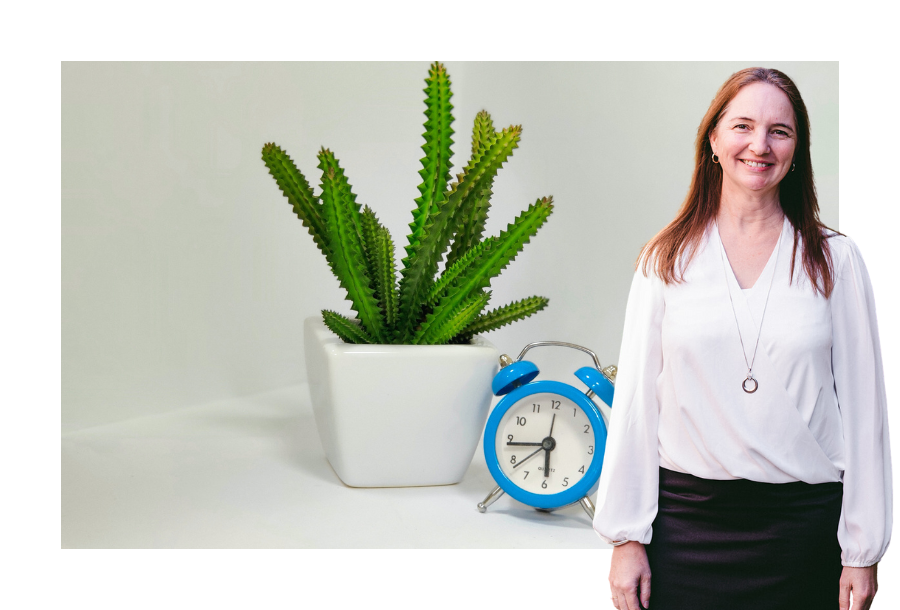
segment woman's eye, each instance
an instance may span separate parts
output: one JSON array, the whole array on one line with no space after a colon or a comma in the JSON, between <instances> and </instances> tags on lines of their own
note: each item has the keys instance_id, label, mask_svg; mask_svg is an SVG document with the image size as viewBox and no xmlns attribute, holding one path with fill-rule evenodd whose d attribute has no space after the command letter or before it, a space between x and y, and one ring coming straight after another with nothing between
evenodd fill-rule
<instances>
[{"instance_id":1,"label":"woman's eye","mask_svg":"<svg viewBox=\"0 0 900 610\"><path fill-rule=\"evenodd\" d=\"M790 135L786 132L782 130L774 130L773 133L779 136L786 137Z\"/></svg>"},{"instance_id":2,"label":"woman's eye","mask_svg":"<svg viewBox=\"0 0 900 610\"><path fill-rule=\"evenodd\" d=\"M735 125L735 129L739 129L743 130L745 129L749 129L749 127L745 124L737 124L739 125Z\"/></svg>"}]
</instances>

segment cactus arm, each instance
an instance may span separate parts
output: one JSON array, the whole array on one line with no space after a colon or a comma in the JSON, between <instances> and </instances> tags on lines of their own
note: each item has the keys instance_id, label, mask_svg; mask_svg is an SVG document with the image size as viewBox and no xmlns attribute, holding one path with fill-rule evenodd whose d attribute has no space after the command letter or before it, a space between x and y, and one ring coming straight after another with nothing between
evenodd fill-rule
<instances>
[{"instance_id":1,"label":"cactus arm","mask_svg":"<svg viewBox=\"0 0 900 610\"><path fill-rule=\"evenodd\" d=\"M375 240L376 285L387 328L386 332L390 335L394 334L397 322L398 306L398 292L396 279L395 254L395 248L389 231L383 227L379 227Z\"/></svg>"},{"instance_id":2,"label":"cactus arm","mask_svg":"<svg viewBox=\"0 0 900 610\"><path fill-rule=\"evenodd\" d=\"M399 289L398 331L401 343L407 343L412 339L413 333L419 322L425 294L432 282L438 266L439 255L435 256L437 244L448 224L452 210L448 201L443 201L438 213L430 220L422 242L418 244L416 253L409 266L401 270Z\"/></svg>"},{"instance_id":3,"label":"cactus arm","mask_svg":"<svg viewBox=\"0 0 900 610\"><path fill-rule=\"evenodd\" d=\"M476 192L469 195L461 207L460 213L459 230L456 234L447 259L447 267L458 261L461 256L481 240L487 219L492 193L493 176L491 176L485 185ZM473 129L472 144L472 156L464 171L468 171L500 135L494 131L494 126L490 115L483 109L476 116ZM454 191L457 185L453 184Z\"/></svg>"},{"instance_id":4,"label":"cactus arm","mask_svg":"<svg viewBox=\"0 0 900 610\"><path fill-rule=\"evenodd\" d=\"M384 342L382 313L375 298L365 259L364 246L361 234L361 215L344 173L331 153L323 149L319 154L320 166L323 170L322 187L323 214L328 232L329 242L333 244L333 270L351 303L351 309L355 310L363 326L377 342Z\"/></svg>"},{"instance_id":5,"label":"cactus arm","mask_svg":"<svg viewBox=\"0 0 900 610\"><path fill-rule=\"evenodd\" d=\"M439 294L437 304L418 330L416 337L431 332L428 327L435 325L439 327L443 326L445 320L455 312L457 307L477 291L490 285L491 278L498 276L543 224L552 211L552 198L547 197L530 206L491 243L485 246L484 251L469 264L461 275Z\"/></svg>"},{"instance_id":6,"label":"cactus arm","mask_svg":"<svg viewBox=\"0 0 900 610\"><path fill-rule=\"evenodd\" d=\"M462 178L455 189L446 200L440 203L438 211L426 227L423 239L416 249L410 265L401 271L399 313L401 341L411 340L416 325L420 320L419 316L424 299L438 267L438 263L449 245L454 230L458 227L460 206L464 199L489 182L517 146L521 132L521 127L513 126L503 131L470 170Z\"/></svg>"},{"instance_id":7,"label":"cactus arm","mask_svg":"<svg viewBox=\"0 0 900 610\"><path fill-rule=\"evenodd\" d=\"M338 161L330 150L322 147L317 156L320 162L317 167L325 174L330 171L333 172L337 179L334 184L339 190L341 194L341 201L346 202L345 207L354 213L347 213L347 217L351 222L355 232L361 240L363 234L362 221L363 215L360 210L361 206L356 201L356 196L353 192ZM324 210L324 201L322 210Z\"/></svg>"},{"instance_id":8,"label":"cactus arm","mask_svg":"<svg viewBox=\"0 0 900 610\"><path fill-rule=\"evenodd\" d=\"M314 194L308 182L285 151L273 143L266 143L262 150L262 158L281 191L291 204L295 213L312 236L317 246L323 253L330 264L331 249L327 241L327 230L322 216L321 203Z\"/></svg>"},{"instance_id":9,"label":"cactus arm","mask_svg":"<svg viewBox=\"0 0 900 610\"><path fill-rule=\"evenodd\" d=\"M447 187L450 177L452 136L454 132L450 125L453 122L450 83L449 77L444 66L438 62L431 66L426 83L426 117L423 150L426 156L421 159L422 168L419 173L423 181L419 186L420 197L415 200L417 206L413 211L413 220L409 225L411 231L406 248L407 257L402 260L404 268L409 266L416 253L416 248L423 238L431 216L436 213L440 202L445 198Z\"/></svg>"},{"instance_id":10,"label":"cactus arm","mask_svg":"<svg viewBox=\"0 0 900 610\"><path fill-rule=\"evenodd\" d=\"M438 297L442 301L459 290L463 293L456 299L465 298L474 291L488 286L491 279L499 275L502 271L517 255L536 233L552 212L552 197L547 197L537 201L533 204L502 231L499 236L484 241L484 250L462 272Z\"/></svg>"},{"instance_id":11,"label":"cactus arm","mask_svg":"<svg viewBox=\"0 0 900 610\"><path fill-rule=\"evenodd\" d=\"M346 343L359 344L376 343L357 322L330 310L322 310L323 321L327 327Z\"/></svg>"},{"instance_id":12,"label":"cactus arm","mask_svg":"<svg viewBox=\"0 0 900 610\"><path fill-rule=\"evenodd\" d=\"M545 308L549 302L548 298L537 296L533 296L522 300L513 302L480 315L475 318L459 333L450 340L454 343L468 343L474 335L495 330L503 326L530 316Z\"/></svg>"},{"instance_id":13,"label":"cactus arm","mask_svg":"<svg viewBox=\"0 0 900 610\"><path fill-rule=\"evenodd\" d=\"M375 299L383 306L383 301L378 280L378 256L377 235L381 226L373 210L366 204L360 217L360 227L365 259L369 278L373 279L373 288L375 292Z\"/></svg>"},{"instance_id":14,"label":"cactus arm","mask_svg":"<svg viewBox=\"0 0 900 610\"><path fill-rule=\"evenodd\" d=\"M396 329L398 318L398 311L399 295L396 277L395 252L395 247L389 231L384 227L379 233L378 243L381 265L379 269L379 279L381 286L386 320L392 332Z\"/></svg>"},{"instance_id":15,"label":"cactus arm","mask_svg":"<svg viewBox=\"0 0 900 610\"><path fill-rule=\"evenodd\" d=\"M519 142L522 130L521 126L511 126L498 133L486 144L481 155L472 158L457 182L453 184L448 198L456 201L456 208L468 197L475 196L482 190L490 187L494 178L501 167L513 153Z\"/></svg>"},{"instance_id":16,"label":"cactus arm","mask_svg":"<svg viewBox=\"0 0 900 610\"><path fill-rule=\"evenodd\" d=\"M496 136L492 119L489 113L485 110L481 110L476 116L474 123L472 142L472 154L474 158L480 150L486 148L492 138Z\"/></svg>"},{"instance_id":17,"label":"cactus arm","mask_svg":"<svg viewBox=\"0 0 900 610\"><path fill-rule=\"evenodd\" d=\"M479 243L483 235L489 209L492 190L488 187L469 197L460 211L461 218L459 224L459 230L455 236L447 258L447 267L451 266L460 260L463 254Z\"/></svg>"},{"instance_id":18,"label":"cactus arm","mask_svg":"<svg viewBox=\"0 0 900 610\"><path fill-rule=\"evenodd\" d=\"M457 306L450 315L443 318L439 324L425 324L415 337L413 343L421 345L425 344L430 345L445 344L475 319L487 304L492 292L479 292L472 295Z\"/></svg>"},{"instance_id":19,"label":"cactus arm","mask_svg":"<svg viewBox=\"0 0 900 610\"><path fill-rule=\"evenodd\" d=\"M451 193L451 197L459 193L460 200L457 219L453 225L458 229L454 237L454 241L447 259L449 265L458 260L460 256L480 240L483 232L489 208L493 182L499 168L513 153L518 144L521 133L521 126L512 126L499 133L481 134L480 147L473 155L458 183L454 183ZM491 161L499 150L502 159L499 165ZM489 164L486 172L479 172L485 161Z\"/></svg>"},{"instance_id":20,"label":"cactus arm","mask_svg":"<svg viewBox=\"0 0 900 610\"><path fill-rule=\"evenodd\" d=\"M552 197L546 197L538 200L511 223L507 227L474 263L468 267L464 274L457 280L456 284L468 292L487 286L492 278L500 274L505 267L514 260L517 255L536 233L553 211Z\"/></svg>"},{"instance_id":21,"label":"cactus arm","mask_svg":"<svg viewBox=\"0 0 900 610\"><path fill-rule=\"evenodd\" d=\"M446 288L472 265L487 250L493 247L498 238L492 236L477 244L466 252L460 259L451 265L448 262L448 266L437 281L433 283L427 293L425 301L433 305L436 304L437 299Z\"/></svg>"},{"instance_id":22,"label":"cactus arm","mask_svg":"<svg viewBox=\"0 0 900 610\"><path fill-rule=\"evenodd\" d=\"M365 254L369 276L374 282L375 297L379 304L384 316L385 328L385 339L389 339L393 336L396 324L398 308L397 304L398 300L394 244L388 229L381 225L371 208L364 206L361 225L365 249Z\"/></svg>"}]
</instances>

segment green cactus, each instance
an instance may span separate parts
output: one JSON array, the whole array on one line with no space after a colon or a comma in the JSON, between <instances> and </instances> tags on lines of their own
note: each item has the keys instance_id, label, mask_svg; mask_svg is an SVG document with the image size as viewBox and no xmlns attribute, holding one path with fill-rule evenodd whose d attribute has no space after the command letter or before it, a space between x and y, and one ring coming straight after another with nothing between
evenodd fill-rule
<instances>
[{"instance_id":1,"label":"green cactus","mask_svg":"<svg viewBox=\"0 0 900 610\"><path fill-rule=\"evenodd\" d=\"M482 313L491 298L490 283L511 262L552 213L552 197L540 198L498 235L482 239L496 174L518 146L522 126L511 126L497 132L487 111L478 112L473 129L471 157L456 181L450 184L452 121L450 79L442 63L432 64L426 83L426 115L420 187L398 283L393 239L368 206L362 209L338 161L328 149L320 149L318 167L323 173L318 197L286 152L273 143L266 143L261 154L266 167L323 254L357 315L355 320L329 310L321 311L326 326L347 343L442 344L469 342L473 336L530 316L548 305L548 298L534 296ZM439 265L446 255L444 270L438 275Z\"/></svg>"}]
</instances>

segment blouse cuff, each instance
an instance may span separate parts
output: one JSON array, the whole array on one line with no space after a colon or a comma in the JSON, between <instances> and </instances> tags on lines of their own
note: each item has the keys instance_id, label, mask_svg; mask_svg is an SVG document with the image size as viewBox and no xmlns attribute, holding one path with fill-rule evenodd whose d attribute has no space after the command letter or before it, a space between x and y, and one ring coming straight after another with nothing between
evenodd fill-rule
<instances>
[{"instance_id":1,"label":"blouse cuff","mask_svg":"<svg viewBox=\"0 0 900 610\"><path fill-rule=\"evenodd\" d=\"M842 561L842 565L845 567L852 567L861 568L873 566L879 562L880 558L876 560L845 561Z\"/></svg>"},{"instance_id":2,"label":"blouse cuff","mask_svg":"<svg viewBox=\"0 0 900 610\"><path fill-rule=\"evenodd\" d=\"M615 547L616 546L620 546L630 541L627 539L614 540L605 536L594 530L595 532L605 543Z\"/></svg>"}]
</instances>

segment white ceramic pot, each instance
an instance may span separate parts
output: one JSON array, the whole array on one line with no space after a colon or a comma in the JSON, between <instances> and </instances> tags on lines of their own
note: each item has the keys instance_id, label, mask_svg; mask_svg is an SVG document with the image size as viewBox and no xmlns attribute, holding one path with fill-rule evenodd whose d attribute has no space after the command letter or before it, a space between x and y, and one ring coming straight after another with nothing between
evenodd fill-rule
<instances>
[{"instance_id":1,"label":"white ceramic pot","mask_svg":"<svg viewBox=\"0 0 900 610\"><path fill-rule=\"evenodd\" d=\"M499 368L499 352L491 343L477 336L470 345L417 346L401 345L353 345L344 343L326 327L319 316L305 319L304 332L306 365L315 420L326 456L339 478L351 487L398 487L454 484L462 479L475 453L490 407L492 378Z\"/></svg>"}]
</instances>

